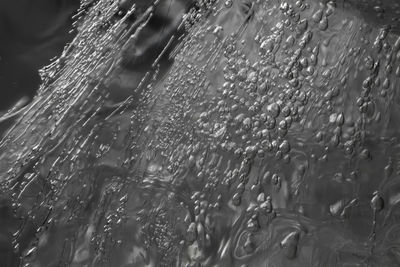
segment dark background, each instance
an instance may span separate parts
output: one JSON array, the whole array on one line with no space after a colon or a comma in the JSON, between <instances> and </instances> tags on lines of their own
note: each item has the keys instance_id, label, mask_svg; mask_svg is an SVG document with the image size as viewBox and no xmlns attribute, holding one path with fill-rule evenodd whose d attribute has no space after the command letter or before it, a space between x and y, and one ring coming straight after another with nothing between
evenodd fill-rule
<instances>
[{"instance_id":1,"label":"dark background","mask_svg":"<svg viewBox=\"0 0 400 267\"><path fill-rule=\"evenodd\" d=\"M71 17L79 6L80 0L0 0L0 111L6 110L22 97L33 97L40 83L40 78L38 73L38 69L49 64L51 59L59 55L67 42L71 41L73 37L73 33L69 33L72 27L72 21Z\"/></svg>"}]
</instances>

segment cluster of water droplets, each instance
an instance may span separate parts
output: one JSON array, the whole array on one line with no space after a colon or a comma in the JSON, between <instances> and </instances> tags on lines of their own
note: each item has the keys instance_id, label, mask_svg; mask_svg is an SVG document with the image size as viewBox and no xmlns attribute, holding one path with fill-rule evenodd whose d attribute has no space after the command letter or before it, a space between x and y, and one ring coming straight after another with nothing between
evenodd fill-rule
<instances>
[{"instance_id":1,"label":"cluster of water droplets","mask_svg":"<svg viewBox=\"0 0 400 267\"><path fill-rule=\"evenodd\" d=\"M159 4L154 3L133 22L128 19L135 13L135 6L122 12L118 1L92 1L90 8L83 5L77 19L78 35L54 64L43 70L44 83L34 102L9 118L15 120L0 143L2 211L8 214L4 236L15 249L9 261L17 259L25 266L399 266L400 252L398 217L400 161L399 116L400 39L388 24L384 26L366 23L361 15L348 12L346 3L335 1L200 1L181 19L185 34L170 37L180 41L175 45L164 49L126 99L120 103L110 103L113 77L125 69L122 63ZM175 62L164 74L160 66L160 57L168 57Z\"/></svg>"}]
</instances>

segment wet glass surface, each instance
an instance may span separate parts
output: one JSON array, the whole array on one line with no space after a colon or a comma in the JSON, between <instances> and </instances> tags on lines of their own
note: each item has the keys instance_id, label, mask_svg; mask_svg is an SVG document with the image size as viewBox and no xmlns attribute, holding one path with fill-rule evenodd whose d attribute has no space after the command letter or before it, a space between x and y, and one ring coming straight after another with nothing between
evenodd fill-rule
<instances>
[{"instance_id":1,"label":"wet glass surface","mask_svg":"<svg viewBox=\"0 0 400 267\"><path fill-rule=\"evenodd\" d=\"M210 1L113 1L83 1L73 18L76 36L59 58L40 71L42 84L30 104L12 109L1 117L0 168L0 261L5 266L273 266L400 266L400 183L399 96L400 60L400 4L396 1L240 0Z\"/></svg>"}]
</instances>

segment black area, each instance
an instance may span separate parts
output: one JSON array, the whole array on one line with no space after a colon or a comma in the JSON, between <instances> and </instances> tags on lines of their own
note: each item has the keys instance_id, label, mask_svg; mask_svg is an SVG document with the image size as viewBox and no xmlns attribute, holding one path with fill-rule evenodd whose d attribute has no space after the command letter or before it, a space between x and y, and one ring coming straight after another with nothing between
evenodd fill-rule
<instances>
[{"instance_id":1,"label":"black area","mask_svg":"<svg viewBox=\"0 0 400 267\"><path fill-rule=\"evenodd\" d=\"M59 55L66 43L72 40L73 36L70 32L72 25L71 16L80 4L80 0L20 0L16 1L6 0L0 0L0 112L9 108L19 99L24 96L32 98L35 94L40 84L40 78L38 72L40 68L50 63L50 59Z\"/></svg>"}]
</instances>

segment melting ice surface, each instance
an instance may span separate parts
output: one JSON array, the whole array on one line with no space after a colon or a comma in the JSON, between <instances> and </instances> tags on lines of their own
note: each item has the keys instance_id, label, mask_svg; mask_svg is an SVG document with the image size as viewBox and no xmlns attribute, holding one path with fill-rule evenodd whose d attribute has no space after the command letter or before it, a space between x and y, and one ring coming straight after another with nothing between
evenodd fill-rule
<instances>
[{"instance_id":1,"label":"melting ice surface","mask_svg":"<svg viewBox=\"0 0 400 267\"><path fill-rule=\"evenodd\" d=\"M348 1L200 1L176 23L177 31L163 30L166 49L159 49L150 66L131 69L127 67L129 60L136 62L147 46L143 36L157 8L164 1L158 1L141 11L134 5L123 10L117 1L101 0L83 4L77 19L78 35L54 64L43 70L44 83L33 103L1 120L10 125L4 132L0 147L1 225L0 236L2 266L336 266L400 266L400 170L399 113L400 41L396 19L384 17L400 10L397 5L385 12L382 6L375 6L370 13L355 9ZM368 16L378 16L373 22L369 23Z\"/></svg>"}]
</instances>

